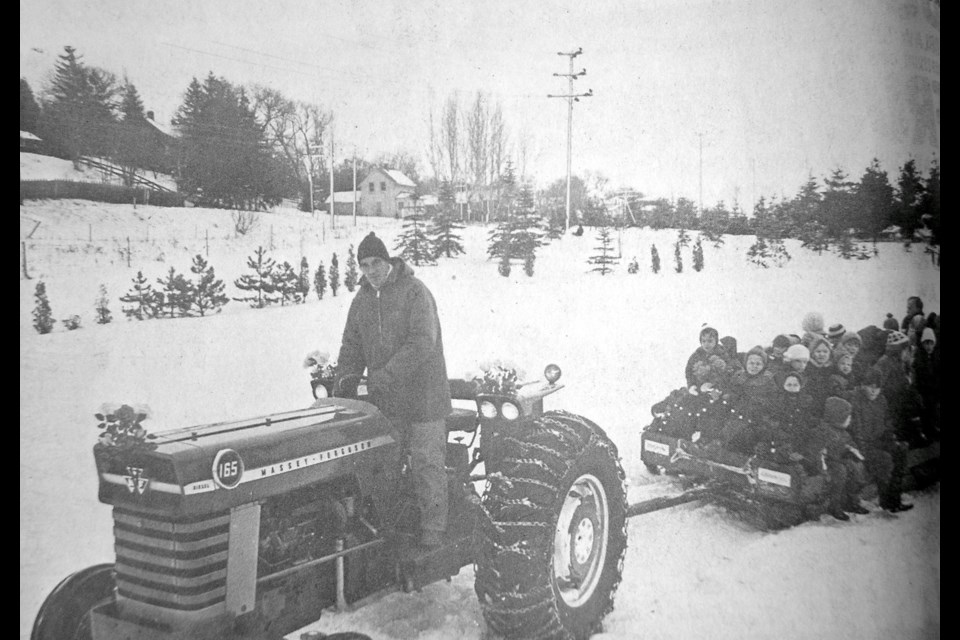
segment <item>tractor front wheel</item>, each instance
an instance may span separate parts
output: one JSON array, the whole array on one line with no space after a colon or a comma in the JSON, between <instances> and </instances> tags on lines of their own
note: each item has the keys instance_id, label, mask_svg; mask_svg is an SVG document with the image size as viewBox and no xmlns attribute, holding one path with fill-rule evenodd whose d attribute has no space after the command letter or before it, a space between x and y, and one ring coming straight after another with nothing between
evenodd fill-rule
<instances>
[{"instance_id":1,"label":"tractor front wheel","mask_svg":"<svg viewBox=\"0 0 960 640\"><path fill-rule=\"evenodd\" d=\"M94 607L112 600L115 596L115 581L114 566L110 564L99 564L79 571L69 576L56 586L44 601L35 620L31 634L31 640L92 640L89 613Z\"/></svg>"},{"instance_id":2,"label":"tractor front wheel","mask_svg":"<svg viewBox=\"0 0 960 640\"><path fill-rule=\"evenodd\" d=\"M600 629L603 617L612 610L614 594L620 580L626 545L626 497L623 472L615 446L597 425L579 416L563 412L547 412L522 428L522 435L511 439L506 450L512 452L499 464L500 473L491 475L483 503L483 516L479 530L475 587L487 625L504 638L585 639Z\"/></svg>"}]
</instances>

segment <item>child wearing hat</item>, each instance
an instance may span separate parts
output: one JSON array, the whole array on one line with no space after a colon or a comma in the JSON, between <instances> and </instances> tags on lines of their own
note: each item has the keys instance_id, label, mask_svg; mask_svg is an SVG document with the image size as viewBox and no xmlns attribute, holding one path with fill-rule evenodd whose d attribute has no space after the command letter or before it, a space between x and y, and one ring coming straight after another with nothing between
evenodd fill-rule
<instances>
[{"instance_id":1,"label":"child wearing hat","mask_svg":"<svg viewBox=\"0 0 960 640\"><path fill-rule=\"evenodd\" d=\"M814 423L811 414L811 400L807 394L803 392L803 377L795 371L787 371L776 378L778 390L769 406L762 423L759 443L756 450L758 454L785 463L789 462L802 463L803 468L810 473L818 473L814 458L804 455Z\"/></svg>"},{"instance_id":2,"label":"child wearing hat","mask_svg":"<svg viewBox=\"0 0 960 640\"><path fill-rule=\"evenodd\" d=\"M904 333L895 330L888 333L885 353L875 364L882 376L882 392L887 401L898 439L905 441L912 447L921 447L927 443L921 427L922 400L910 377L913 373L913 349L908 338Z\"/></svg>"},{"instance_id":3,"label":"child wearing hat","mask_svg":"<svg viewBox=\"0 0 960 640\"><path fill-rule=\"evenodd\" d=\"M808 348L810 355L808 365L804 370L806 391L813 401L813 409L815 417L819 419L825 400L830 394L831 376L833 372L832 363L832 350L829 342L824 336L817 336L813 337Z\"/></svg>"},{"instance_id":4,"label":"child wearing hat","mask_svg":"<svg viewBox=\"0 0 960 640\"><path fill-rule=\"evenodd\" d=\"M834 351L833 363L830 378L829 391L829 395L843 397L850 391L856 387L856 380L853 369L853 356L841 347Z\"/></svg>"},{"instance_id":5,"label":"child wearing hat","mask_svg":"<svg viewBox=\"0 0 960 640\"><path fill-rule=\"evenodd\" d=\"M766 369L774 375L784 371L784 354L788 348L792 345L790 338L784 334L779 334L773 340L771 345L764 350L767 355L767 364Z\"/></svg>"},{"instance_id":6,"label":"child wearing hat","mask_svg":"<svg viewBox=\"0 0 960 640\"><path fill-rule=\"evenodd\" d=\"M940 353L935 332L932 327L926 326L921 333L920 348L915 351L913 365L914 383L923 403L921 424L924 435L930 440L939 440L940 434Z\"/></svg>"},{"instance_id":7,"label":"child wearing hat","mask_svg":"<svg viewBox=\"0 0 960 640\"><path fill-rule=\"evenodd\" d=\"M878 369L872 368L867 372L863 381L854 391L846 396L851 404L851 419L850 432L858 449L864 455L864 465L869 478L877 484L879 506L892 513L911 509L912 505L902 503L901 490L906 463L906 445L897 440L889 415L887 403L881 391L882 375Z\"/></svg>"},{"instance_id":8,"label":"child wearing hat","mask_svg":"<svg viewBox=\"0 0 960 640\"><path fill-rule=\"evenodd\" d=\"M729 363L729 356L723 346L719 344L719 332L712 326L706 323L701 326L699 334L700 346L689 356L685 369L685 375L688 392L692 395L708 394L715 400L720 397L722 388L726 382L726 368Z\"/></svg>"},{"instance_id":9,"label":"child wearing hat","mask_svg":"<svg viewBox=\"0 0 960 640\"><path fill-rule=\"evenodd\" d=\"M870 512L860 504L859 493L863 485L864 472L863 465L864 455L857 449L855 441L847 429L851 422L852 406L847 400L836 397L828 397L824 404L823 416L811 439L812 443L808 455L819 456L823 469L829 477L828 485L829 497L826 511L836 519L846 521L850 519L848 513L865 514Z\"/></svg>"}]
</instances>

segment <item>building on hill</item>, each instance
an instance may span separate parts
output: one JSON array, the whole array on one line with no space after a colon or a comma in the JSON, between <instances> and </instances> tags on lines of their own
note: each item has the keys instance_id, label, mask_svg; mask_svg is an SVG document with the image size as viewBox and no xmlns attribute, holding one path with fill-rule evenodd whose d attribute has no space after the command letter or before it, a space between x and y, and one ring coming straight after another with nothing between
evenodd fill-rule
<instances>
[{"instance_id":1,"label":"building on hill","mask_svg":"<svg viewBox=\"0 0 960 640\"><path fill-rule=\"evenodd\" d=\"M43 153L43 143L42 139L32 133L20 129L20 151L30 153Z\"/></svg>"},{"instance_id":2,"label":"building on hill","mask_svg":"<svg viewBox=\"0 0 960 640\"><path fill-rule=\"evenodd\" d=\"M364 215L362 200L362 190L355 191L342 191L334 192L333 196L334 206L334 214L340 216L348 215L353 215L354 202L356 202L357 211L357 215ZM331 202L331 196L328 196L325 201L326 209L329 213Z\"/></svg>"},{"instance_id":3,"label":"building on hill","mask_svg":"<svg viewBox=\"0 0 960 640\"><path fill-rule=\"evenodd\" d=\"M417 185L408 177L398 170L386 169L376 167L370 170L360 183L362 195L363 211L365 215L397 218L402 217L400 201L408 202L411 197L416 193Z\"/></svg>"}]
</instances>

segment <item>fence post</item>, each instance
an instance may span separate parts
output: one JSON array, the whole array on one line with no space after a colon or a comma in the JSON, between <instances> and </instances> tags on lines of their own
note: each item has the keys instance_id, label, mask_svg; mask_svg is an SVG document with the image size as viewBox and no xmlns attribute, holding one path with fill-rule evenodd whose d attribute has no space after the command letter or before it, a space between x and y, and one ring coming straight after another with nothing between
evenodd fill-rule
<instances>
[{"instance_id":1,"label":"fence post","mask_svg":"<svg viewBox=\"0 0 960 640\"><path fill-rule=\"evenodd\" d=\"M274 233L273 226L271 223L270 228L270 250L273 251L274 249Z\"/></svg>"},{"instance_id":2,"label":"fence post","mask_svg":"<svg viewBox=\"0 0 960 640\"><path fill-rule=\"evenodd\" d=\"M205 229L205 243L206 257L209 258L209 229Z\"/></svg>"},{"instance_id":3,"label":"fence post","mask_svg":"<svg viewBox=\"0 0 960 640\"><path fill-rule=\"evenodd\" d=\"M88 223L88 242L92 243L92 223Z\"/></svg>"},{"instance_id":4,"label":"fence post","mask_svg":"<svg viewBox=\"0 0 960 640\"><path fill-rule=\"evenodd\" d=\"M129 236L128 235L126 239L127 241L127 263L128 269L131 265L131 245Z\"/></svg>"},{"instance_id":5,"label":"fence post","mask_svg":"<svg viewBox=\"0 0 960 640\"><path fill-rule=\"evenodd\" d=\"M21 244L23 258L22 263L22 268L25 279L32 279L28 272L27 253L25 241L22 241Z\"/></svg>"}]
</instances>

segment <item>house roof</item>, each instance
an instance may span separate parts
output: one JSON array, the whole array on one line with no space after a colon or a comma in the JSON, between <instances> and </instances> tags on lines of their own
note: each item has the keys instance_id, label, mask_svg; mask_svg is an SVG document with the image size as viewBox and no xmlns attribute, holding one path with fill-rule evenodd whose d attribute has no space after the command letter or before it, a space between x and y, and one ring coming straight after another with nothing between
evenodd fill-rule
<instances>
[{"instance_id":1,"label":"house roof","mask_svg":"<svg viewBox=\"0 0 960 640\"><path fill-rule=\"evenodd\" d=\"M42 141L42 139L32 133L20 129L20 139L23 140Z\"/></svg>"},{"instance_id":2,"label":"house roof","mask_svg":"<svg viewBox=\"0 0 960 640\"><path fill-rule=\"evenodd\" d=\"M399 185L408 187L415 188L416 184L409 178L399 170L387 169L383 171Z\"/></svg>"},{"instance_id":3,"label":"house roof","mask_svg":"<svg viewBox=\"0 0 960 640\"><path fill-rule=\"evenodd\" d=\"M159 132L167 136L174 138L180 138L181 136L179 131L175 126L162 124L151 118L147 117L145 121Z\"/></svg>"}]
</instances>

